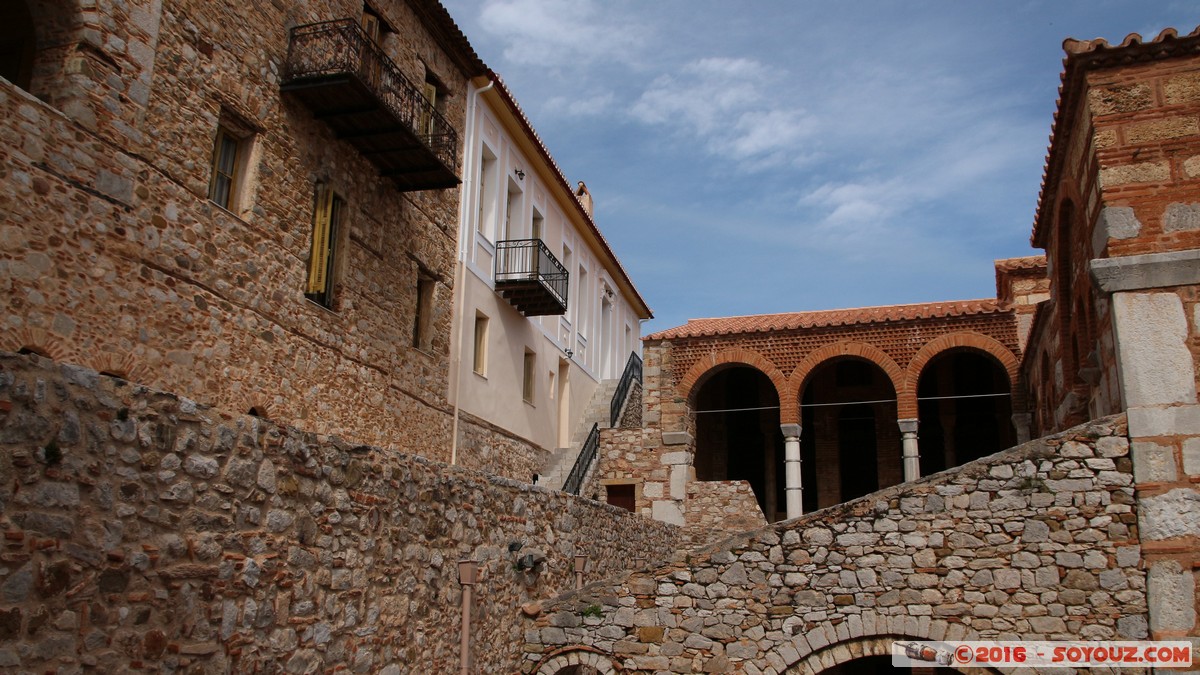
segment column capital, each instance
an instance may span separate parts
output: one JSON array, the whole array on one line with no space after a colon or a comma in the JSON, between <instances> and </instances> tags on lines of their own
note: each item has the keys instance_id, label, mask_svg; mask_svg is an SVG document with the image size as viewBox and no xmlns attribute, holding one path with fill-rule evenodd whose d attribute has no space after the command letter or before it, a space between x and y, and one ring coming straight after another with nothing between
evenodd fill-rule
<instances>
[{"instance_id":1,"label":"column capital","mask_svg":"<svg viewBox=\"0 0 1200 675\"><path fill-rule=\"evenodd\" d=\"M780 424L780 430L785 437L792 437L799 438L801 435L801 425L792 423L790 424Z\"/></svg>"},{"instance_id":2,"label":"column capital","mask_svg":"<svg viewBox=\"0 0 1200 675\"><path fill-rule=\"evenodd\" d=\"M911 418L909 419L901 419L897 420L901 433L916 433L919 425L919 420L915 418Z\"/></svg>"}]
</instances>

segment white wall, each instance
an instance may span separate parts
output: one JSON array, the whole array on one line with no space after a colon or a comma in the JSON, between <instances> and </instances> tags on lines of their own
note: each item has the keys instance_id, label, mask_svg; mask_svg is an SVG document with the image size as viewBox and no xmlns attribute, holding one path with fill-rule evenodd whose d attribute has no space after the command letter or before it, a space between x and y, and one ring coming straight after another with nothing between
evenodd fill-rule
<instances>
[{"instance_id":1,"label":"white wall","mask_svg":"<svg viewBox=\"0 0 1200 675\"><path fill-rule=\"evenodd\" d=\"M454 346L460 363L453 393L460 408L550 450L558 445L561 426L565 421L567 438L574 433L600 380L620 377L630 351L640 351L640 325L633 300L622 293L615 265L594 242L571 194L558 182L553 168L522 148L531 148L529 142L512 136L508 111L495 92L476 95L473 89L468 101L475 101L473 120L469 105L459 239L460 277ZM568 310L564 316L524 317L493 289L495 243L507 229L507 239L531 239L534 214L541 216L541 240L569 271ZM475 317L481 314L489 319L486 375L473 372ZM522 400L524 354L527 349L536 353L532 402ZM559 419L559 363L568 363L568 412L566 421ZM604 317L605 302L611 306L607 322Z\"/></svg>"}]
</instances>

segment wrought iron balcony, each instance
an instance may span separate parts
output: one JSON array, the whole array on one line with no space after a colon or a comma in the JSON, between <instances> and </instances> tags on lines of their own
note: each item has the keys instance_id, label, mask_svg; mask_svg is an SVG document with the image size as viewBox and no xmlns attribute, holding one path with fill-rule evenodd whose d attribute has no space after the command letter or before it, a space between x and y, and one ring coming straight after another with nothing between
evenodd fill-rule
<instances>
[{"instance_id":1,"label":"wrought iron balcony","mask_svg":"<svg viewBox=\"0 0 1200 675\"><path fill-rule=\"evenodd\" d=\"M351 143L404 191L451 188L459 183L457 172L458 134L423 94L421 89L409 81L353 18L295 27L292 31L281 89L297 98L319 119L329 125L338 137Z\"/></svg>"},{"instance_id":2,"label":"wrought iron balcony","mask_svg":"<svg viewBox=\"0 0 1200 675\"><path fill-rule=\"evenodd\" d=\"M525 316L560 315L566 313L568 292L568 272L540 239L501 241L497 243L495 259L495 288Z\"/></svg>"}]
</instances>

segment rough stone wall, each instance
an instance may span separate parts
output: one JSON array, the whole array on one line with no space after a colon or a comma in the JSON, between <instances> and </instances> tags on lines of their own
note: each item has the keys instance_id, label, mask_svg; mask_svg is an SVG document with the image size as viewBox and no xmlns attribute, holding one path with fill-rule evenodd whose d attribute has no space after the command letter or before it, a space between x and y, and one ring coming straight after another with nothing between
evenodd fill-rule
<instances>
[{"instance_id":1,"label":"rough stone wall","mask_svg":"<svg viewBox=\"0 0 1200 675\"><path fill-rule=\"evenodd\" d=\"M702 545L736 532L742 532L763 527L768 524L748 481L692 481L687 484L687 510L685 516L687 535L693 546Z\"/></svg>"},{"instance_id":2,"label":"rough stone wall","mask_svg":"<svg viewBox=\"0 0 1200 675\"><path fill-rule=\"evenodd\" d=\"M71 78L90 77L91 89L72 79L70 87L99 100L82 108L51 95L45 103L6 83L0 86L0 153L5 189L0 197L0 348L32 350L232 410L254 410L278 422L448 461L451 422L446 400L457 190L399 193L371 164L279 89L291 26L362 14L362 3L244 3L243 2L99 3L67 21L103 29L82 31L117 69L84 67ZM383 47L411 80L424 82L426 65L447 87L445 114L461 130L465 80L404 1L373 3L391 27ZM346 202L343 243L332 312L303 297L317 183L329 184ZM219 120L233 116L253 133L239 197L228 212L207 199L212 147ZM426 349L412 347L418 275L434 279L431 339ZM492 470L518 476L521 464Z\"/></svg>"},{"instance_id":3,"label":"rough stone wall","mask_svg":"<svg viewBox=\"0 0 1200 675\"><path fill-rule=\"evenodd\" d=\"M876 635L930 639L1139 639L1147 637L1146 575L1141 566L1125 418L1118 415L813 514L740 535L662 565L589 586L544 605L544 614L527 622L524 672L550 672L539 667L576 650L593 650L627 673L781 672L810 655Z\"/></svg>"},{"instance_id":4,"label":"rough stone wall","mask_svg":"<svg viewBox=\"0 0 1200 675\"><path fill-rule=\"evenodd\" d=\"M643 386L641 382L634 381L629 391L617 426L626 429L639 429L643 426L642 415L642 398Z\"/></svg>"},{"instance_id":5,"label":"rough stone wall","mask_svg":"<svg viewBox=\"0 0 1200 675\"><path fill-rule=\"evenodd\" d=\"M319 672L346 667L355 672L456 672L460 592L455 561L470 556L481 562L473 631L476 672L510 672L519 667L523 634L517 607L574 587L573 555L588 554L588 579L621 573L637 555L668 560L677 544L678 530L613 507L420 458L282 427L248 416L225 413L173 395L32 356L0 355L0 525L5 537L0 562L0 668L14 672L72 671L84 665L105 673L140 670L201 672ZM515 571L510 542L545 552L549 565L540 575Z\"/></svg>"},{"instance_id":6,"label":"rough stone wall","mask_svg":"<svg viewBox=\"0 0 1200 675\"><path fill-rule=\"evenodd\" d=\"M459 464L467 468L514 479L523 482L531 482L533 475L542 469L551 453L547 450L536 445L482 419L459 410L458 451L461 460Z\"/></svg>"}]
</instances>

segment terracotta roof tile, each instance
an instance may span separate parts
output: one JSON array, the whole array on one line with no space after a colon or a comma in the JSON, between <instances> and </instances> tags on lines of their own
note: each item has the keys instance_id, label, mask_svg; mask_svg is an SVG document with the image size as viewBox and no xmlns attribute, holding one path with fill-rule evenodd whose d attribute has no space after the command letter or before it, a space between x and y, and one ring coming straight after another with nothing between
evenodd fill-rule
<instances>
[{"instance_id":1,"label":"terracotta roof tile","mask_svg":"<svg viewBox=\"0 0 1200 675\"><path fill-rule=\"evenodd\" d=\"M984 299L816 311L713 318L689 319L685 325L652 334L643 339L648 341L736 334L807 329L838 326L983 314L1008 311L1001 307L998 299Z\"/></svg>"}]
</instances>

